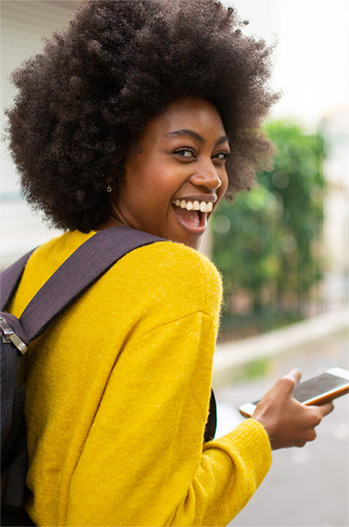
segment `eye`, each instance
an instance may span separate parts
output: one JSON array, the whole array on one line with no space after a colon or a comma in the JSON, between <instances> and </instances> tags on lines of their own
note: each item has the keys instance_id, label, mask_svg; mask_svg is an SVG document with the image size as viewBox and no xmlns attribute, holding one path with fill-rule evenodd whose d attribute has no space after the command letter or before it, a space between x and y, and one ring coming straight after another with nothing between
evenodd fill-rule
<instances>
[{"instance_id":1,"label":"eye","mask_svg":"<svg viewBox=\"0 0 349 527\"><path fill-rule=\"evenodd\" d=\"M230 154L229 152L219 152L212 157L220 161L226 161Z\"/></svg>"},{"instance_id":2,"label":"eye","mask_svg":"<svg viewBox=\"0 0 349 527\"><path fill-rule=\"evenodd\" d=\"M181 148L174 151L174 154L178 155L182 157L190 159L195 157L195 154L193 150L186 148Z\"/></svg>"}]
</instances>

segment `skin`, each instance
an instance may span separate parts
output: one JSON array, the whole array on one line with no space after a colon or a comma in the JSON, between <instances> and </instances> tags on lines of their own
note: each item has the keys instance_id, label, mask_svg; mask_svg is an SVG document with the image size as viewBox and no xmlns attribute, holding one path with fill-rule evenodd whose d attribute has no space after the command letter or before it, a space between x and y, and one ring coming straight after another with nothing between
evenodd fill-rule
<instances>
[{"instance_id":1,"label":"skin","mask_svg":"<svg viewBox=\"0 0 349 527\"><path fill-rule=\"evenodd\" d=\"M123 223L140 230L177 242L181 242L190 247L197 249L206 227L196 233L195 229L185 228L179 221L172 203L175 199L196 198L200 200L212 202L215 209L227 190L228 180L226 169L226 159L230 152L229 145L221 118L216 108L204 99L189 97L172 103L164 113L147 123L138 143L136 151L131 153L126 160L125 165L124 183L112 203L116 218L112 218L107 226ZM206 213L208 217L212 214Z\"/></svg>"},{"instance_id":2,"label":"skin","mask_svg":"<svg viewBox=\"0 0 349 527\"><path fill-rule=\"evenodd\" d=\"M125 166L124 182L117 195L111 194L111 202L114 215L101 229L123 224L197 249L211 213L204 213L199 229L182 221L173 203L176 199L194 199L212 202L214 210L226 192L228 185L226 162L230 149L221 118L216 108L206 100L195 97L188 97L172 103L165 112L147 123L136 148L126 159ZM293 446L303 446L307 442L316 439L315 427L319 425L323 417L333 410L332 402L321 406L304 406L293 398L293 391L301 376L299 370L292 370L285 376L280 378L260 401L252 417L263 425L269 436L272 448L276 449Z\"/></svg>"},{"instance_id":3,"label":"skin","mask_svg":"<svg viewBox=\"0 0 349 527\"><path fill-rule=\"evenodd\" d=\"M316 437L315 429L321 422L323 417L329 414L333 409L333 404L329 403L319 406L305 406L298 402L293 396L294 389L301 377L301 373L298 369L293 369L286 375L280 378L264 396L258 404L256 409L252 417L261 423L265 428L269 436L272 449L274 450L293 446L300 447L304 446L308 441L313 441Z\"/></svg>"}]
</instances>

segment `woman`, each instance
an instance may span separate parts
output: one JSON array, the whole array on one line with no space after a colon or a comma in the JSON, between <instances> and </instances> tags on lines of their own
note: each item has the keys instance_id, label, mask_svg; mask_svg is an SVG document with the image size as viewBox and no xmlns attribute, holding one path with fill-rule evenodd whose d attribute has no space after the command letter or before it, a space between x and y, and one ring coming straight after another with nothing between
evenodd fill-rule
<instances>
[{"instance_id":1,"label":"woman","mask_svg":"<svg viewBox=\"0 0 349 527\"><path fill-rule=\"evenodd\" d=\"M261 121L275 98L267 89L270 52L263 42L242 35L235 12L211 0L174 1L154 0L84 1L67 30L49 39L44 52L25 64L13 77L20 93L9 115L12 152L21 173L22 188L28 200L45 213L51 222L67 232L39 248L30 258L11 309L18 316L41 285L76 248L99 230L124 224L168 239L133 251L118 262L32 345L28 367L26 412L29 458L27 485L32 494L26 509L37 525L225 525L241 510L262 480L271 464L271 447L300 446L315 438L314 428L332 407L305 408L292 398L292 390L300 375L296 370L278 381L258 406L253 417L222 438L203 444L203 435L208 413L213 355L221 300L221 282L215 267L196 250L209 218L221 199L251 185L255 170L271 156L272 148L260 130Z\"/></svg>"}]
</instances>

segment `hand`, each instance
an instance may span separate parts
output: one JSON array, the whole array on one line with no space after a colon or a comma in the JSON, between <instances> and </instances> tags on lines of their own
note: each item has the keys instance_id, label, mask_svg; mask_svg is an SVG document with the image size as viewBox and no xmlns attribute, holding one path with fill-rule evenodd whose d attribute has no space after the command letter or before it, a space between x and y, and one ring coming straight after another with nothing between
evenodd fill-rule
<instances>
[{"instance_id":1,"label":"hand","mask_svg":"<svg viewBox=\"0 0 349 527\"><path fill-rule=\"evenodd\" d=\"M294 446L301 447L305 445L307 441L313 441L316 437L315 427L319 425L323 417L330 413L333 408L333 404L329 403L319 406L306 406L297 401L293 396L294 389L301 377L301 373L298 369L293 369L285 376L280 378L268 392L263 397L258 404L252 418L257 420L265 427L270 439L272 449L276 449Z\"/></svg>"}]
</instances>

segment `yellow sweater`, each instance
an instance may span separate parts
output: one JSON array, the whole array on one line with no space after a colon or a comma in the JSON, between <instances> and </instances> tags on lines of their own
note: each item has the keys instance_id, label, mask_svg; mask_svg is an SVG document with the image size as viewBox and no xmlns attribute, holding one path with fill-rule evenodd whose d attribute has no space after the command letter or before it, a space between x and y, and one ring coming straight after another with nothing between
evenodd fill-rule
<instances>
[{"instance_id":1,"label":"yellow sweater","mask_svg":"<svg viewBox=\"0 0 349 527\"><path fill-rule=\"evenodd\" d=\"M26 412L28 431L29 467L27 485L34 495L27 508L34 522L41 526L149 526L172 525L180 526L225 525L241 510L263 479L271 464L271 453L267 434L259 423L250 419L222 438L201 445L208 411L213 357L221 297L221 280L212 263L194 250L180 244L161 242L132 251L116 264L57 320L30 348L28 360ZM29 260L11 309L18 317L38 289L70 254L93 233L69 232L40 247Z\"/></svg>"}]
</instances>

